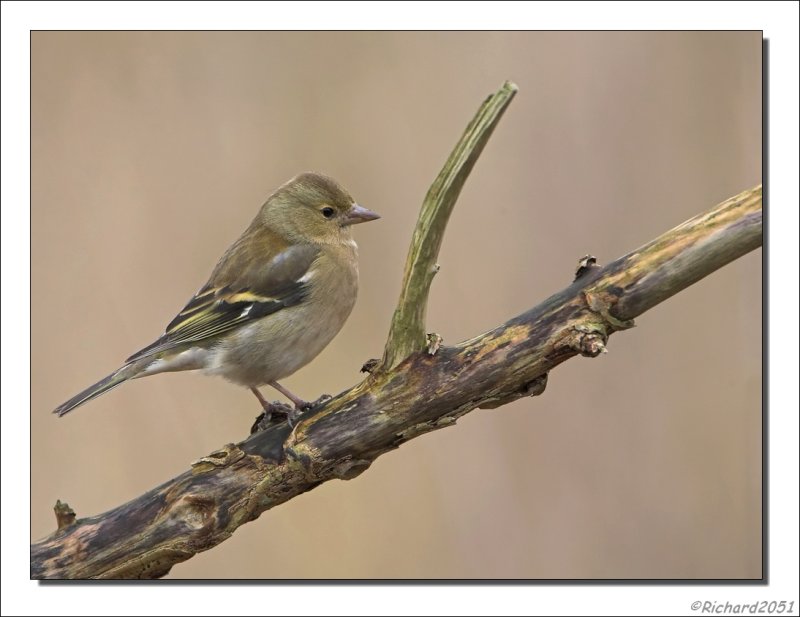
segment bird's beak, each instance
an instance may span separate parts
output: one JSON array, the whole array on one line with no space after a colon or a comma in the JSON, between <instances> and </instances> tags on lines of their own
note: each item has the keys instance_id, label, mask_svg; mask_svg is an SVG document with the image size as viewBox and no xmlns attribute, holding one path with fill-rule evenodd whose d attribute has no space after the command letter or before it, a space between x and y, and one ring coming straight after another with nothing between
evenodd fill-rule
<instances>
[{"instance_id":1,"label":"bird's beak","mask_svg":"<svg viewBox=\"0 0 800 617\"><path fill-rule=\"evenodd\" d=\"M380 218L380 215L366 208L357 204L353 204L353 205L343 220L343 225L347 226L375 220Z\"/></svg>"}]
</instances>

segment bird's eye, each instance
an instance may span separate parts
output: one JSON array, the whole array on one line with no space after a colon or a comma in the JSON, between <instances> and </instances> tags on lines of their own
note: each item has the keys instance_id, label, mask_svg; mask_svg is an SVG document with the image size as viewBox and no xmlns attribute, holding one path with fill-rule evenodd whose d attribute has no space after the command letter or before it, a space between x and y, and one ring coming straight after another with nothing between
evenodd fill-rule
<instances>
[{"instance_id":1,"label":"bird's eye","mask_svg":"<svg viewBox=\"0 0 800 617\"><path fill-rule=\"evenodd\" d=\"M334 209L330 207L325 207L321 209L321 211L322 215L327 219L329 219L333 217L335 213Z\"/></svg>"}]
</instances>

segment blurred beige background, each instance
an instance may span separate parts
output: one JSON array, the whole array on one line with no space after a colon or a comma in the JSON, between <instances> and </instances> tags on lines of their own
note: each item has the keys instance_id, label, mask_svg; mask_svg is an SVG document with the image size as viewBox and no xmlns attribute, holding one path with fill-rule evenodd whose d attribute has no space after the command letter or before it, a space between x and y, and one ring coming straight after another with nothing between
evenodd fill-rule
<instances>
[{"instance_id":1,"label":"blurred beige background","mask_svg":"<svg viewBox=\"0 0 800 617\"><path fill-rule=\"evenodd\" d=\"M127 384L60 420L49 413L56 405L114 369L131 353L152 341L207 276L224 249L248 225L267 193L302 169L329 172L384 219L356 230L361 254L362 294L343 332L319 358L284 384L308 399L355 384L362 361L380 355L399 287L406 250L422 196L479 103L505 79L515 80L521 90L472 173L448 229L432 294L427 326L455 344L523 311L569 283L577 258L589 252L605 264L708 207L761 181L761 33L36 33L32 34L32 540L53 531L55 499L68 500L80 517L105 511L172 477L221 444L242 439L259 410L249 391L193 373L157 376ZM492 411L474 411L449 429L428 434L379 459L366 474L350 482L332 481L263 515L220 546L172 569L172 578L620 578L756 578L761 576L761 250L726 267L638 319L638 328L612 337L607 355L594 360L576 358L552 372L546 394Z\"/></svg>"}]
</instances>

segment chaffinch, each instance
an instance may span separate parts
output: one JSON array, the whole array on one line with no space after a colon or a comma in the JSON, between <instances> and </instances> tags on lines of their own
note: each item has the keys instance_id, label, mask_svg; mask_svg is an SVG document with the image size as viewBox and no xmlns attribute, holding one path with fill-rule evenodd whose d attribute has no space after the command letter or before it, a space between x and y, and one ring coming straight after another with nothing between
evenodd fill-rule
<instances>
[{"instance_id":1,"label":"chaffinch","mask_svg":"<svg viewBox=\"0 0 800 617\"><path fill-rule=\"evenodd\" d=\"M310 172L300 174L276 190L266 201L251 224L220 258L209 279L169 324L163 336L128 358L122 367L53 410L60 416L131 379L167 372L202 369L207 374L218 375L252 390L268 414L271 407L257 388L269 384L292 401L298 410L307 404L278 383L314 359L342 328L355 303L358 286L357 248L350 226L379 218L375 213L355 203L346 190L329 177Z\"/></svg>"}]
</instances>

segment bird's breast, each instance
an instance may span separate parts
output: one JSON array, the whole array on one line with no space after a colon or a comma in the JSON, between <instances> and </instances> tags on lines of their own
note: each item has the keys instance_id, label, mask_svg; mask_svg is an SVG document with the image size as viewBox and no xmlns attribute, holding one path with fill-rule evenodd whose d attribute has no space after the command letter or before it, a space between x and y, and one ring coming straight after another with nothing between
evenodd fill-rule
<instances>
[{"instance_id":1,"label":"bird's breast","mask_svg":"<svg viewBox=\"0 0 800 617\"><path fill-rule=\"evenodd\" d=\"M332 261L321 260L309 269L306 275L309 292L300 304L282 309L243 327L220 344L208 366L208 372L220 375L246 386L258 386L287 377L314 359L330 342L341 329L354 307L358 289L358 272L355 260Z\"/></svg>"}]
</instances>

